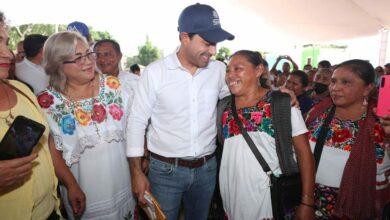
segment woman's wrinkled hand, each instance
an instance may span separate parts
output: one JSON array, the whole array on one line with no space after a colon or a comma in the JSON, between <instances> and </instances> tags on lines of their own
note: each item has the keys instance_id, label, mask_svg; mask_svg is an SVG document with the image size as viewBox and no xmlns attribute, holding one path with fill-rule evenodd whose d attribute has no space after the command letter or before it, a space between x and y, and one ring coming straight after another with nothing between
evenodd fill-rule
<instances>
[{"instance_id":1,"label":"woman's wrinkled hand","mask_svg":"<svg viewBox=\"0 0 390 220\"><path fill-rule=\"evenodd\" d=\"M296 96L294 92L293 91L288 89L283 86L279 88L281 89L280 90L281 92L289 94L291 98L291 106L298 108L299 108L299 101L298 101Z\"/></svg>"},{"instance_id":2,"label":"woman's wrinkled hand","mask_svg":"<svg viewBox=\"0 0 390 220\"><path fill-rule=\"evenodd\" d=\"M37 158L37 154L32 154L32 155L25 157L15 159L7 160L0 161L0 196L2 192L6 191L11 188L23 185L23 181L31 174L33 166L33 161Z\"/></svg>"},{"instance_id":3,"label":"woman's wrinkled hand","mask_svg":"<svg viewBox=\"0 0 390 220\"><path fill-rule=\"evenodd\" d=\"M69 203L71 204L73 212L74 215L80 217L83 213L85 209L86 203L86 198L84 193L81 189L78 184L74 184L74 185L68 188L68 195Z\"/></svg>"}]
</instances>

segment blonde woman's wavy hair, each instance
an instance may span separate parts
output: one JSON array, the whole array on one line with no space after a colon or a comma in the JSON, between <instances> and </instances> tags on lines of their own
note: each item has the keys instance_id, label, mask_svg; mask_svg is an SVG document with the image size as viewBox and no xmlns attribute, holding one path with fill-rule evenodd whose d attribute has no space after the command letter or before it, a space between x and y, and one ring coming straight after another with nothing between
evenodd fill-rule
<instances>
[{"instance_id":1,"label":"blonde woman's wavy hair","mask_svg":"<svg viewBox=\"0 0 390 220\"><path fill-rule=\"evenodd\" d=\"M66 31L57 33L49 37L45 43L43 49L43 66L46 72L50 76L49 85L58 91L62 92L65 90L67 78L63 71L63 62L69 60L75 55L76 51L76 46L78 42L82 42L88 48L89 48L88 44L85 38L77 32L70 31Z\"/></svg>"}]
</instances>

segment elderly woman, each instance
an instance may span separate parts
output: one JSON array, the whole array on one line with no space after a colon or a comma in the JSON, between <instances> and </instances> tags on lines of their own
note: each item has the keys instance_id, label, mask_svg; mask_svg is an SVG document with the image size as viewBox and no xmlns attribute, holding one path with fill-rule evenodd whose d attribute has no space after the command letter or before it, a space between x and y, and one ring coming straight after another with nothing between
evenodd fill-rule
<instances>
[{"instance_id":1,"label":"elderly woman","mask_svg":"<svg viewBox=\"0 0 390 220\"><path fill-rule=\"evenodd\" d=\"M20 115L26 117L42 124L46 127L45 131L34 148L32 155L25 157L0 161L0 219L16 219L20 220L29 219L59 219L60 215L59 208L59 200L56 195L57 179L55 175L51 157L48 146L49 140L49 129L46 119L41 115L41 111L34 95L24 84L13 80L7 80L9 70L11 63L12 55L6 45L8 35L2 23L3 14L0 11L0 140L2 139L16 117Z\"/></svg>"},{"instance_id":2,"label":"elderly woman","mask_svg":"<svg viewBox=\"0 0 390 220\"><path fill-rule=\"evenodd\" d=\"M75 32L61 32L50 37L44 45L44 69L50 77L50 86L38 96L38 101L48 119L56 145L53 158L56 172L61 182L61 194L65 201L66 210L69 218L80 217L84 219L121 219L133 217L135 201L132 197L128 163L126 157L125 150L124 129L127 109L131 101L130 93L122 88L117 78L100 74L95 71L95 53L90 51L88 44L82 36Z\"/></svg>"},{"instance_id":3,"label":"elderly woman","mask_svg":"<svg viewBox=\"0 0 390 220\"><path fill-rule=\"evenodd\" d=\"M309 131L309 138L312 149L321 149L321 144L315 144L323 141L322 150L317 150L319 153L319 163L316 175L315 202L316 208L315 214L318 219L340 218L345 219L372 219L379 216L384 205L390 201L390 187L389 182L390 176L389 142L385 137L385 131L372 111L377 102L370 99L369 95L374 86L375 73L371 64L362 60L350 60L339 64L333 73L329 87L330 97L317 104L309 113L306 121ZM384 128L389 129L388 117L387 124L383 123ZM329 126L324 125L325 120L329 121ZM323 139L320 135L322 129L327 129L322 132Z\"/></svg>"},{"instance_id":4,"label":"elderly woman","mask_svg":"<svg viewBox=\"0 0 390 220\"><path fill-rule=\"evenodd\" d=\"M221 194L224 208L229 219L243 219L248 220L269 219L273 218L269 181L269 177L263 170L237 127L237 123L234 119L231 106L227 105L223 110L221 122L221 131L223 143L223 152L219 177ZM243 50L235 53L231 58L227 68L226 81L230 91L234 96L238 116L256 146L275 174L281 174L278 156L276 152L275 137L270 109L271 103L271 91L260 86L258 82L264 69L261 56L258 52ZM302 178L302 203L298 208L296 214L299 219L313 219L314 215L313 205L314 169L313 159L306 135L307 130L301 114L296 107L291 107L292 139L297 156Z\"/></svg>"}]
</instances>

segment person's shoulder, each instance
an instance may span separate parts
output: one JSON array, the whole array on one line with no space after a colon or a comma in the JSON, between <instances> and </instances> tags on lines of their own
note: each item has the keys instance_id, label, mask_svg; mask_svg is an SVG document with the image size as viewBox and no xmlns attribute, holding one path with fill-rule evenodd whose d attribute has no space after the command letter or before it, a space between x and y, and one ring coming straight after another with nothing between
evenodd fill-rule
<instances>
[{"instance_id":1,"label":"person's shoulder","mask_svg":"<svg viewBox=\"0 0 390 220\"><path fill-rule=\"evenodd\" d=\"M167 67L166 66L166 62L168 58L169 57L166 57L159 59L153 62L152 62L145 67L145 69L142 74L146 74L151 73L155 74L155 72L162 72L163 68Z\"/></svg>"},{"instance_id":2,"label":"person's shoulder","mask_svg":"<svg viewBox=\"0 0 390 220\"><path fill-rule=\"evenodd\" d=\"M15 87L23 92L30 97L34 97L35 96L34 94L28 86L24 83L20 81L16 80L8 80L9 83Z\"/></svg>"},{"instance_id":3,"label":"person's shoulder","mask_svg":"<svg viewBox=\"0 0 390 220\"><path fill-rule=\"evenodd\" d=\"M15 64L15 74L17 75L25 71L27 71L25 70L29 67L28 66L26 62L27 59L26 58L22 60L22 61ZM23 74L20 76L24 76Z\"/></svg>"},{"instance_id":4,"label":"person's shoulder","mask_svg":"<svg viewBox=\"0 0 390 220\"><path fill-rule=\"evenodd\" d=\"M20 66L18 67L22 66L25 66L27 61L27 58L24 58L21 62L17 62L15 65L16 67Z\"/></svg>"}]
</instances>

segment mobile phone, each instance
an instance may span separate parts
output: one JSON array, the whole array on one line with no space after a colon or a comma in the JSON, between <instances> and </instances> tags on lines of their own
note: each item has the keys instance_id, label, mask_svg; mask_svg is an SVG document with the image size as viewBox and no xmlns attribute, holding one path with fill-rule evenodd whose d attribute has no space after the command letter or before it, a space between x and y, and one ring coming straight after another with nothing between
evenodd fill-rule
<instances>
[{"instance_id":1,"label":"mobile phone","mask_svg":"<svg viewBox=\"0 0 390 220\"><path fill-rule=\"evenodd\" d=\"M379 91L377 107L377 116L382 117L387 116L385 115L390 115L390 75L385 75L381 77L381 82L379 87Z\"/></svg>"},{"instance_id":2,"label":"mobile phone","mask_svg":"<svg viewBox=\"0 0 390 220\"><path fill-rule=\"evenodd\" d=\"M45 126L35 121L30 119L23 116L17 116L5 134L3 138L0 143L0 160L7 160L16 158L23 157L30 155L34 147L38 142L42 135L45 130Z\"/></svg>"}]
</instances>

